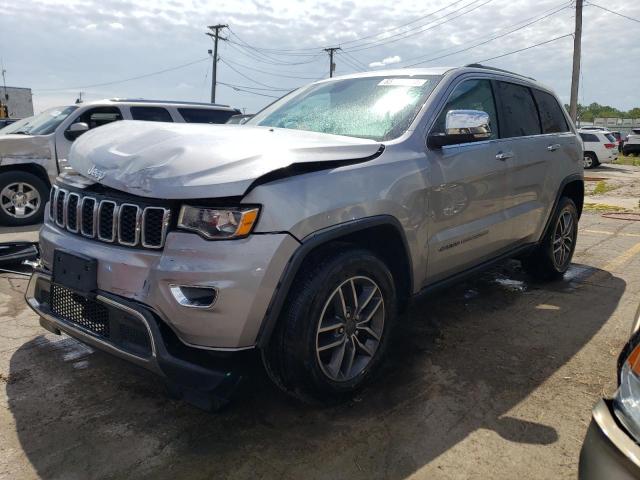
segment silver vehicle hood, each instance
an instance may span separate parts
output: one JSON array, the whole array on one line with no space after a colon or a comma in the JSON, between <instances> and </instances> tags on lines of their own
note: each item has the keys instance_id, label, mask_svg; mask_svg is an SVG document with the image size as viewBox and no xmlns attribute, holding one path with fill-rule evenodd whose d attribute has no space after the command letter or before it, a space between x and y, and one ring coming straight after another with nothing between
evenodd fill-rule
<instances>
[{"instance_id":1,"label":"silver vehicle hood","mask_svg":"<svg viewBox=\"0 0 640 480\"><path fill-rule=\"evenodd\" d=\"M13 161L50 159L52 153L48 136L33 136L18 134L8 134L0 136L0 165L5 161L9 160Z\"/></svg>"},{"instance_id":2,"label":"silver vehicle hood","mask_svg":"<svg viewBox=\"0 0 640 480\"><path fill-rule=\"evenodd\" d=\"M69 163L74 170L84 176L107 186L141 196L171 199L186 199L240 196L262 178L270 181L280 177L316 169L326 169L346 163L357 163L377 156L382 149L382 145L376 141L296 130L242 125L206 125L129 121L120 121L89 131L75 142L69 155Z\"/></svg>"}]
</instances>

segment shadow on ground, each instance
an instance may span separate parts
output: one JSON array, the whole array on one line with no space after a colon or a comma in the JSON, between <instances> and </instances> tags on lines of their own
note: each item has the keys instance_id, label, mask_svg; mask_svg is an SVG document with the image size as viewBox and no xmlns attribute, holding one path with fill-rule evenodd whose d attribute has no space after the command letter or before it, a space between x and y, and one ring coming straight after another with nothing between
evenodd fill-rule
<instances>
[{"instance_id":1,"label":"shadow on ground","mask_svg":"<svg viewBox=\"0 0 640 480\"><path fill-rule=\"evenodd\" d=\"M424 300L417 301L404 321L386 365L378 379L349 404L327 409L307 407L289 400L274 389L259 371L250 382L250 387L220 414L207 414L178 401L169 400L153 376L66 338L55 342L41 336L23 345L12 357L7 391L22 447L41 478L187 478L403 478L428 463L478 429L491 429L509 441L549 445L558 439L553 426L511 418L505 414L559 369L593 337L614 311L624 291L626 282L605 272L586 267L574 267L567 280L542 287L528 284L514 262L509 262L482 276ZM585 281L597 275L599 287ZM604 287L607 295L596 294Z\"/></svg>"}]
</instances>

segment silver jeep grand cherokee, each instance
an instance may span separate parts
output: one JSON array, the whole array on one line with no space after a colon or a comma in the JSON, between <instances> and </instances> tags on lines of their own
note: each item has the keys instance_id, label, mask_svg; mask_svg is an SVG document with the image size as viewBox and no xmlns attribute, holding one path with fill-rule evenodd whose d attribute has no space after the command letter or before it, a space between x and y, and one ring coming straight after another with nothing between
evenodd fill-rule
<instances>
[{"instance_id":1,"label":"silver jeep grand cherokee","mask_svg":"<svg viewBox=\"0 0 640 480\"><path fill-rule=\"evenodd\" d=\"M416 293L429 292L504 257L519 256L528 272L543 280L559 277L568 269L574 249L583 199L582 145L570 120L553 93L529 78L476 64L468 67L378 71L318 81L292 92L261 111L245 125L203 126L121 121L87 133L75 143L68 159L78 175L59 176L51 197L41 234L42 266L33 274L26 298L47 330L68 335L158 373L187 399L206 407L218 406L242 377L237 351L257 350L272 380L285 391L303 399L336 401L363 386L383 360L398 313Z\"/></svg>"}]
</instances>

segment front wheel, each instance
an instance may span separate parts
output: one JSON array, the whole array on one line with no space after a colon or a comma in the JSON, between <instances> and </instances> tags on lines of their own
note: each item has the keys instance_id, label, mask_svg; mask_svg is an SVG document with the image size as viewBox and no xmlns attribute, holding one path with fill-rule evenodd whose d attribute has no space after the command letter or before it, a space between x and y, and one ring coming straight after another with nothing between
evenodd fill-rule
<instances>
[{"instance_id":1,"label":"front wheel","mask_svg":"<svg viewBox=\"0 0 640 480\"><path fill-rule=\"evenodd\" d=\"M267 371L274 382L287 393L306 401L336 402L346 398L364 385L379 365L385 353L396 314L396 294L392 276L385 263L369 251L353 248L348 248L339 252L325 255L308 264L297 277L287 300L287 306L280 319L269 345L263 352L263 360Z\"/></svg>"},{"instance_id":2,"label":"front wheel","mask_svg":"<svg viewBox=\"0 0 640 480\"><path fill-rule=\"evenodd\" d=\"M42 179L31 173L23 171L7 171L0 174L0 225L17 226L34 224L42 221L44 214L44 207L48 197L49 188Z\"/></svg>"},{"instance_id":3,"label":"front wheel","mask_svg":"<svg viewBox=\"0 0 640 480\"><path fill-rule=\"evenodd\" d=\"M537 279L543 281L557 279L563 276L571 263L576 244L578 228L578 220L577 209L573 201L567 197L561 197L545 236L532 253L521 260L525 270Z\"/></svg>"}]
</instances>

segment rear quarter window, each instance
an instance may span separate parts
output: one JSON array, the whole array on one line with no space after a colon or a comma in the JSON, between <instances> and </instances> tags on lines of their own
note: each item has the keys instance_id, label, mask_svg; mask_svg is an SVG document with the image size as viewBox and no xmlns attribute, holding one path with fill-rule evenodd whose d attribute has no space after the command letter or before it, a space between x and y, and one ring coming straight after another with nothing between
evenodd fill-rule
<instances>
[{"instance_id":1,"label":"rear quarter window","mask_svg":"<svg viewBox=\"0 0 640 480\"><path fill-rule=\"evenodd\" d=\"M542 130L543 133L560 133L569 131L569 127L566 120L563 109L552 95L536 89L531 89L538 108Z\"/></svg>"},{"instance_id":2,"label":"rear quarter window","mask_svg":"<svg viewBox=\"0 0 640 480\"><path fill-rule=\"evenodd\" d=\"M594 134L583 133L579 133L580 136L584 143L585 142L599 142L598 137Z\"/></svg>"},{"instance_id":3,"label":"rear quarter window","mask_svg":"<svg viewBox=\"0 0 640 480\"><path fill-rule=\"evenodd\" d=\"M163 122L171 122L173 121L169 112L165 108L159 107L133 106L129 109L134 120L148 121Z\"/></svg>"},{"instance_id":4,"label":"rear quarter window","mask_svg":"<svg viewBox=\"0 0 640 480\"><path fill-rule=\"evenodd\" d=\"M187 123L200 123L219 124L223 124L227 122L231 116L232 116L238 113L235 111L219 110L200 108L178 108L179 113Z\"/></svg>"}]
</instances>

